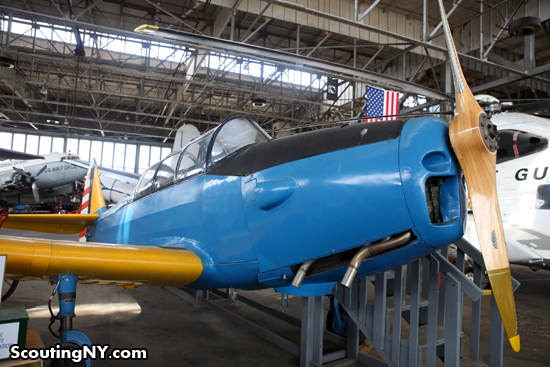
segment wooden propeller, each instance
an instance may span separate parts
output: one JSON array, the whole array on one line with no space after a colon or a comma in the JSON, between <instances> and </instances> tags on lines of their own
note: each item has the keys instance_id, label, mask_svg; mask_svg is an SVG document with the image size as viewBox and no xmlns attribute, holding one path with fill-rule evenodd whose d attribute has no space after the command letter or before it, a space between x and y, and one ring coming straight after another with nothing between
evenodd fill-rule
<instances>
[{"instance_id":1,"label":"wooden propeller","mask_svg":"<svg viewBox=\"0 0 550 367\"><path fill-rule=\"evenodd\" d=\"M517 333L516 313L513 295L507 251L497 195L496 182L496 152L498 148L498 139L496 129L475 99L467 84L460 65L442 1L438 0L454 79L456 103L456 114L451 123L449 129L451 143L464 173L471 201L473 212L481 249L491 285L504 325L508 337L512 347L517 352L520 348L520 339Z\"/></svg>"}]
</instances>

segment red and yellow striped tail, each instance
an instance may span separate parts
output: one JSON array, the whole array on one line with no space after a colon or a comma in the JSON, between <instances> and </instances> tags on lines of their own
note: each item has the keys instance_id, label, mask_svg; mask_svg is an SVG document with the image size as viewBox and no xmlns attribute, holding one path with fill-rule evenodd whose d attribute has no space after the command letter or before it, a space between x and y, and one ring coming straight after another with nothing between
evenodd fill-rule
<instances>
[{"instance_id":1,"label":"red and yellow striped tail","mask_svg":"<svg viewBox=\"0 0 550 367\"><path fill-rule=\"evenodd\" d=\"M81 214L95 214L105 208L105 203L98 172L95 160L93 160L87 172L84 190L82 197ZM86 229L80 233L79 238L80 242L86 242Z\"/></svg>"}]
</instances>

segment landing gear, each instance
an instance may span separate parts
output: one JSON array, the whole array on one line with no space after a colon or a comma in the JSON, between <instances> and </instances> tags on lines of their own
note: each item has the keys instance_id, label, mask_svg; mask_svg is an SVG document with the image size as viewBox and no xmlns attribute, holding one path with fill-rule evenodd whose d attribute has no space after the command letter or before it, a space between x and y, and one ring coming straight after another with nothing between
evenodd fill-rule
<instances>
[{"instance_id":1,"label":"landing gear","mask_svg":"<svg viewBox=\"0 0 550 367\"><path fill-rule=\"evenodd\" d=\"M4 301L8 299L14 292L19 284L19 280L15 280L5 279L4 282L2 290L2 296L1 300Z\"/></svg>"},{"instance_id":2,"label":"landing gear","mask_svg":"<svg viewBox=\"0 0 550 367\"><path fill-rule=\"evenodd\" d=\"M85 334L79 331L72 330L72 319L76 316L74 315L76 293L77 277L70 275L62 275L51 278L56 282L56 287L53 292L49 302L49 307L51 315L50 329L53 335L60 339L63 349L82 348L83 345L91 346L91 341ZM82 366L91 367L91 359L89 358L82 362L77 363L70 360L52 360L51 366ZM51 306L51 301L56 293L58 294L59 304L59 313L54 317ZM60 322L59 335L56 335L51 328L51 327L58 319Z\"/></svg>"},{"instance_id":3,"label":"landing gear","mask_svg":"<svg viewBox=\"0 0 550 367\"><path fill-rule=\"evenodd\" d=\"M346 312L333 295L329 295L330 305L330 309L328 312L326 319L326 324L327 330L342 336L347 336L349 318Z\"/></svg>"}]
</instances>

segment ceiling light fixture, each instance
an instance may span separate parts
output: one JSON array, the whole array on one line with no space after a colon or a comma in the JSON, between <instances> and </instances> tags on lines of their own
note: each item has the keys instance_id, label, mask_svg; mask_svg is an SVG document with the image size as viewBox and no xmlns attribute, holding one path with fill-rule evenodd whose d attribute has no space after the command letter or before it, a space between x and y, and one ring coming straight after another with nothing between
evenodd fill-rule
<instances>
[{"instance_id":1,"label":"ceiling light fixture","mask_svg":"<svg viewBox=\"0 0 550 367\"><path fill-rule=\"evenodd\" d=\"M254 98L256 99L252 99L252 103L253 107L265 107L267 105L267 101L264 99L258 98Z\"/></svg>"}]
</instances>

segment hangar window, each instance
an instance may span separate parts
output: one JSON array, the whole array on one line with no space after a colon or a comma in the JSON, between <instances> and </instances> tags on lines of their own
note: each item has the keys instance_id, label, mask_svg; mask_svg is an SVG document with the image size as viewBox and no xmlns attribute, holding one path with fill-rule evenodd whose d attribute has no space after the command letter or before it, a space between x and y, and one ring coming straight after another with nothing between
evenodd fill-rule
<instances>
[{"instance_id":1,"label":"hangar window","mask_svg":"<svg viewBox=\"0 0 550 367\"><path fill-rule=\"evenodd\" d=\"M35 135L27 135L25 152L32 154L38 154L39 136Z\"/></svg>"},{"instance_id":2,"label":"hangar window","mask_svg":"<svg viewBox=\"0 0 550 367\"><path fill-rule=\"evenodd\" d=\"M168 157L161 162L156 173L155 180L155 185L154 183L155 188L159 188L163 187L172 183L174 179L178 162L181 154L181 151Z\"/></svg>"},{"instance_id":3,"label":"hangar window","mask_svg":"<svg viewBox=\"0 0 550 367\"><path fill-rule=\"evenodd\" d=\"M159 162L148 169L142 176L140 180L136 186L134 197L134 199L138 199L149 194L152 190L152 186L153 178L161 162Z\"/></svg>"},{"instance_id":4,"label":"hangar window","mask_svg":"<svg viewBox=\"0 0 550 367\"><path fill-rule=\"evenodd\" d=\"M550 185L539 185L537 189L536 205L536 209L549 210L550 210Z\"/></svg>"},{"instance_id":5,"label":"hangar window","mask_svg":"<svg viewBox=\"0 0 550 367\"><path fill-rule=\"evenodd\" d=\"M256 123L248 118L240 116L226 121L220 128L221 129L217 131L215 141L212 147L211 157L211 161L215 163L230 155L240 149L253 144L267 141L271 139Z\"/></svg>"},{"instance_id":6,"label":"hangar window","mask_svg":"<svg viewBox=\"0 0 550 367\"><path fill-rule=\"evenodd\" d=\"M50 154L52 151L52 137L45 136L41 136L40 139L39 151L38 153L39 155Z\"/></svg>"}]
</instances>

